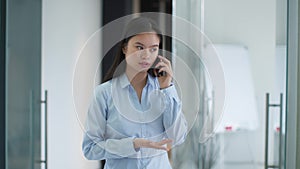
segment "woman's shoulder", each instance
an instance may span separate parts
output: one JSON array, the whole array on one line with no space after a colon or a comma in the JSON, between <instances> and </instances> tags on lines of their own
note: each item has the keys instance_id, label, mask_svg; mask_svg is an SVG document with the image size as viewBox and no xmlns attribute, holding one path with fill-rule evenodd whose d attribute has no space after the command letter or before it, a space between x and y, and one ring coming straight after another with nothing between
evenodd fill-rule
<instances>
[{"instance_id":1,"label":"woman's shoulder","mask_svg":"<svg viewBox=\"0 0 300 169\"><path fill-rule=\"evenodd\" d=\"M95 87L95 92L98 96L99 94L101 95L105 95L107 96L111 90L111 80L100 84Z\"/></svg>"}]
</instances>

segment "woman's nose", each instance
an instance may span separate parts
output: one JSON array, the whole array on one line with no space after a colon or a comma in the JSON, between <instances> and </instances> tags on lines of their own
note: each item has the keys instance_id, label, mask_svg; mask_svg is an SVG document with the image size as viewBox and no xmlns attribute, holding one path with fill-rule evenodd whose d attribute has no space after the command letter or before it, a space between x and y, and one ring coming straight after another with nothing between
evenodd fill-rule
<instances>
[{"instance_id":1,"label":"woman's nose","mask_svg":"<svg viewBox=\"0 0 300 169\"><path fill-rule=\"evenodd\" d=\"M141 54L141 58L145 59L150 57L151 55L150 49L144 49Z\"/></svg>"},{"instance_id":2,"label":"woman's nose","mask_svg":"<svg viewBox=\"0 0 300 169\"><path fill-rule=\"evenodd\" d=\"M141 54L141 57L144 59L150 58L151 57L157 55L156 52L152 52L151 49L144 49Z\"/></svg>"}]
</instances>

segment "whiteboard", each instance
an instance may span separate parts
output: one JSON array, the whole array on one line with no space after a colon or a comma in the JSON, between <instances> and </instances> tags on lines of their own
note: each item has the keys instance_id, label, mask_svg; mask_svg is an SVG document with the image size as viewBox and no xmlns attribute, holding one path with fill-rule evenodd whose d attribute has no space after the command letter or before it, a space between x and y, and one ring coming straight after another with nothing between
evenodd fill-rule
<instances>
[{"instance_id":1,"label":"whiteboard","mask_svg":"<svg viewBox=\"0 0 300 169\"><path fill-rule=\"evenodd\" d=\"M204 50L204 54L209 55L209 52L216 51L222 64L225 78L225 87L226 91L225 104L224 110L221 117L218 121L216 128L216 133L221 132L243 130L255 130L258 126L258 112L256 103L254 85L251 69L248 50L245 46L241 45L221 44L217 44L208 46ZM218 112L210 112L213 113L220 113ZM212 88L213 91L213 85Z\"/></svg>"}]
</instances>

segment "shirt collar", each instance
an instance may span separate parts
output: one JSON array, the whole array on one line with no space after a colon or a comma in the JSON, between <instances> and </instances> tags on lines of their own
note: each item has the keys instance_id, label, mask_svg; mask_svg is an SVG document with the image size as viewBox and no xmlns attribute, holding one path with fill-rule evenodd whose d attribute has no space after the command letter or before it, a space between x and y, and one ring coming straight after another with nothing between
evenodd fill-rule
<instances>
[{"instance_id":1,"label":"shirt collar","mask_svg":"<svg viewBox=\"0 0 300 169\"><path fill-rule=\"evenodd\" d=\"M123 73L119 78L119 83L120 81L121 88L124 88L130 85L130 83L126 74L127 73ZM156 78L152 76L149 74L148 73L146 85L151 85L153 87L155 86L156 80L155 80Z\"/></svg>"},{"instance_id":2,"label":"shirt collar","mask_svg":"<svg viewBox=\"0 0 300 169\"><path fill-rule=\"evenodd\" d=\"M121 88L124 88L130 85L130 83L126 74L127 73L123 73L119 78L119 83L120 81Z\"/></svg>"}]
</instances>

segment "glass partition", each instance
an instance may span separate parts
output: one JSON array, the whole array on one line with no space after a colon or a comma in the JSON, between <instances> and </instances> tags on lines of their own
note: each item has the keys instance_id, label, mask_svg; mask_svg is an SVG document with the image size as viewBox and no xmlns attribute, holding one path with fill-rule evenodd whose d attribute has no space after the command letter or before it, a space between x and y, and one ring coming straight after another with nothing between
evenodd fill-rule
<instances>
[{"instance_id":1,"label":"glass partition","mask_svg":"<svg viewBox=\"0 0 300 169\"><path fill-rule=\"evenodd\" d=\"M6 169L41 169L41 110L41 37L41 1L26 1L7 0L6 45L6 118Z\"/></svg>"},{"instance_id":2,"label":"glass partition","mask_svg":"<svg viewBox=\"0 0 300 169\"><path fill-rule=\"evenodd\" d=\"M210 52L216 53L221 64L224 75L225 95L224 108L221 112L216 110L216 84L212 83L211 74L206 72L205 60L195 59L189 51L177 41L173 40L173 50L181 55L185 63L194 63L189 65L197 78L200 89L200 106L197 121L189 133L186 143L173 150L174 169L194 168L205 169L252 169L271 168L269 167L284 168L285 113L286 67L287 1L239 1L232 0L228 1L217 0L185 1L176 0L173 6L173 14L186 20L200 29L209 40L211 44L199 43L202 58L211 57ZM205 127L210 124L213 126L212 136L203 142L199 139ZM193 32L186 32L188 38L197 38ZM190 157L185 151L193 151L197 156ZM180 33L175 26L173 32L175 36ZM185 161L188 165L175 163L180 160ZM187 87L183 93L193 90ZM216 119L207 119L222 114ZM190 98L185 101L188 102Z\"/></svg>"}]
</instances>

